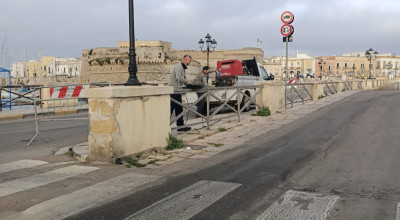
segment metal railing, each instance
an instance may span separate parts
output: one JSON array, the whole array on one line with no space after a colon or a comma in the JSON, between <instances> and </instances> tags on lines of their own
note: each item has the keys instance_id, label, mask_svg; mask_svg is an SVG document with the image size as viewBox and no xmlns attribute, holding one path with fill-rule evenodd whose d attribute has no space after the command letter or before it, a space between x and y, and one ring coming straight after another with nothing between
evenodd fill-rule
<instances>
[{"instance_id":1,"label":"metal railing","mask_svg":"<svg viewBox=\"0 0 400 220\"><path fill-rule=\"evenodd\" d=\"M197 90L183 89L175 90L175 94L185 95L189 93L198 93L198 97L185 103L181 103L177 100L171 98L171 102L175 103L183 108L183 112L170 119L170 125L176 122L180 117L188 116L185 118L188 119L190 111L191 112L202 119L202 121L188 124L186 119L186 125L176 127L176 129L206 123L209 130L211 123L216 123L223 119L231 117L238 117L238 121L240 121L240 117L243 112L250 110L250 105L255 105L259 108L263 108L256 103L256 97L258 94L262 94L262 90L263 86L239 86L237 87L222 87L208 88ZM198 103L203 101L206 106L206 111L205 115L200 113L196 106ZM217 115L223 108L227 108L234 114L222 115Z\"/></svg>"},{"instance_id":2,"label":"metal railing","mask_svg":"<svg viewBox=\"0 0 400 220\"><path fill-rule=\"evenodd\" d=\"M287 84L286 99L287 106L289 104L293 109L294 104L300 103L304 104L304 102L308 101L313 99L312 94L313 87L314 83L298 83L294 84Z\"/></svg>"}]
</instances>

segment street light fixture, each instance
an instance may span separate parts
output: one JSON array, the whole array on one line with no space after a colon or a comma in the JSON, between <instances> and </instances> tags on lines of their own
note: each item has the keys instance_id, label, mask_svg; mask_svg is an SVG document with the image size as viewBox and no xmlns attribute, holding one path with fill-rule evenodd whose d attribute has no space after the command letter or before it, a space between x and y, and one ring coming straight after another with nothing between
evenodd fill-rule
<instances>
[{"instance_id":1,"label":"street light fixture","mask_svg":"<svg viewBox=\"0 0 400 220\"><path fill-rule=\"evenodd\" d=\"M376 56L378 53L379 52L375 51L371 48L365 52L365 55L368 60L370 64L369 65L369 70L370 70L368 79L373 79L371 78L372 70L372 65L371 60L376 57Z\"/></svg>"},{"instance_id":2,"label":"street light fixture","mask_svg":"<svg viewBox=\"0 0 400 220\"><path fill-rule=\"evenodd\" d=\"M387 70L389 79L391 78L391 72L393 71L391 71L393 64L391 63L387 63L385 66Z\"/></svg>"},{"instance_id":3,"label":"street light fixture","mask_svg":"<svg viewBox=\"0 0 400 220\"><path fill-rule=\"evenodd\" d=\"M322 73L323 69L326 64L326 62L321 59L318 63L318 64L320 68L320 79L322 79Z\"/></svg>"},{"instance_id":4,"label":"street light fixture","mask_svg":"<svg viewBox=\"0 0 400 220\"><path fill-rule=\"evenodd\" d=\"M136 52L135 54L135 43L134 22L134 2L133 0L129 0L129 33L130 37L129 58L129 64L128 68L129 76L128 81L124 84L129 86L134 85L143 85L139 81L137 77Z\"/></svg>"},{"instance_id":5,"label":"street light fixture","mask_svg":"<svg viewBox=\"0 0 400 220\"><path fill-rule=\"evenodd\" d=\"M204 39L200 39L198 43L199 47L203 53L204 52L208 53L207 54L207 66L209 66L209 53L210 53L214 52L214 48L215 49L217 45L217 41L214 39L211 40L212 37L211 37L208 32L207 35L205 37L206 41L205 42L202 40ZM206 43L206 49L207 50L203 51L204 46L204 42L205 43Z\"/></svg>"}]
</instances>

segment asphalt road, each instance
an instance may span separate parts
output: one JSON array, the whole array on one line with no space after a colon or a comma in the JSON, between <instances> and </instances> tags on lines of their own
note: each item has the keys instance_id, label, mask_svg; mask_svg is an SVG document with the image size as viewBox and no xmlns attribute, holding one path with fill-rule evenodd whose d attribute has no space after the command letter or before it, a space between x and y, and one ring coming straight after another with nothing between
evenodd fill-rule
<instances>
[{"instance_id":1,"label":"asphalt road","mask_svg":"<svg viewBox=\"0 0 400 220\"><path fill-rule=\"evenodd\" d=\"M271 205L287 202L282 196L293 190L299 192L316 194L318 198L291 197L292 203L297 204L297 208L306 212L313 207L330 207L329 212L325 212L327 219L396 219L396 206L400 199L400 138L399 134L400 120L400 93L392 91L370 91L358 93L317 111L294 122L253 139L241 146L206 160L187 160L171 166L168 176L142 190L126 196L111 203L100 206L71 217L69 219L124 219L130 216L134 219L144 213L149 216L159 209L167 207L169 203L184 204L191 204L191 199L200 199L206 201L213 195L224 191L223 195L217 198L204 207L202 201L193 205L200 207L197 211L190 208L186 212L192 212L191 219L265 219L266 211ZM183 189L201 185L206 181L213 181L206 186L215 185L219 186L209 193L201 191L191 198L184 200L178 195L184 195ZM160 214L158 219L179 219L180 213L167 217L170 210L166 209ZM319 202L321 198L329 198L331 203ZM156 203L155 209L142 210ZM298 217L285 219L308 219ZM139 215L131 216L140 211ZM164 176L160 170L159 176ZM167 200L172 196L172 201Z\"/></svg>"},{"instance_id":2,"label":"asphalt road","mask_svg":"<svg viewBox=\"0 0 400 220\"><path fill-rule=\"evenodd\" d=\"M15 121L0 122L0 151L1 163L20 159L51 155L60 148L80 143L87 142L88 132L88 120L64 120L70 118L87 118L87 113L85 114L81 114L65 117L49 117L52 119L62 120L60 121L44 121L39 124L39 128L40 134L49 139L48 143L43 137L39 136L27 147L27 144L35 134L35 123L33 119L27 119Z\"/></svg>"}]
</instances>

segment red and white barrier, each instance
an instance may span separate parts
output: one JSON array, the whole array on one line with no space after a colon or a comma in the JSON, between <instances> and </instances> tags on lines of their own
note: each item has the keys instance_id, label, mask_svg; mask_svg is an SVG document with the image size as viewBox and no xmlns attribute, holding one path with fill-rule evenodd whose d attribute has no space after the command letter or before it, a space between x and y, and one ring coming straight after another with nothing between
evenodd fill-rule
<instances>
[{"instance_id":1,"label":"red and white barrier","mask_svg":"<svg viewBox=\"0 0 400 220\"><path fill-rule=\"evenodd\" d=\"M54 99L71 98L84 98L84 92L85 90L90 88L92 86L88 85L79 85L75 86L67 86L50 88L50 99Z\"/></svg>"}]
</instances>

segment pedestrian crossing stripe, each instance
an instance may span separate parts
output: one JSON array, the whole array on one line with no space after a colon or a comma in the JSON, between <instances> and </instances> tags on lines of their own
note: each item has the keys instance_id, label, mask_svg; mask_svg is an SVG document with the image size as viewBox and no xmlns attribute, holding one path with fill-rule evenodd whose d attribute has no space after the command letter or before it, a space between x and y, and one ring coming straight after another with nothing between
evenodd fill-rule
<instances>
[{"instance_id":1,"label":"pedestrian crossing stripe","mask_svg":"<svg viewBox=\"0 0 400 220\"><path fill-rule=\"evenodd\" d=\"M58 169L44 173L24 178L2 183L0 185L0 197L5 196L16 193L22 191L30 189L49 184L55 182L63 180L79 175L93 171L100 168L95 167L83 166L74 165Z\"/></svg>"},{"instance_id":2,"label":"pedestrian crossing stripe","mask_svg":"<svg viewBox=\"0 0 400 220\"><path fill-rule=\"evenodd\" d=\"M152 219L156 220L161 219L189 219L233 190L240 186L242 184L210 181L200 181L167 197L140 211L126 218L125 220L138 219Z\"/></svg>"},{"instance_id":3,"label":"pedestrian crossing stripe","mask_svg":"<svg viewBox=\"0 0 400 220\"><path fill-rule=\"evenodd\" d=\"M126 193L142 185L149 183L158 179L158 176L147 175L134 173L128 173L119 176L73 192L68 194L57 197L38 204L29 208L22 212L9 217L8 219L62 219L71 216L94 206L102 202L107 201L122 195L126 195Z\"/></svg>"},{"instance_id":4,"label":"pedestrian crossing stripe","mask_svg":"<svg viewBox=\"0 0 400 220\"><path fill-rule=\"evenodd\" d=\"M32 160L26 159L27 160L22 160L16 161L9 163L0 164L0 173L3 173L13 171L15 170L29 168L45 164L49 163L45 161L36 160Z\"/></svg>"},{"instance_id":5,"label":"pedestrian crossing stripe","mask_svg":"<svg viewBox=\"0 0 400 220\"><path fill-rule=\"evenodd\" d=\"M289 220L294 219L298 220L315 219L326 219L334 205L339 198L338 196L317 194L313 193L304 192L289 190L270 206L262 215L257 218L257 220L267 220L272 219Z\"/></svg>"}]
</instances>

